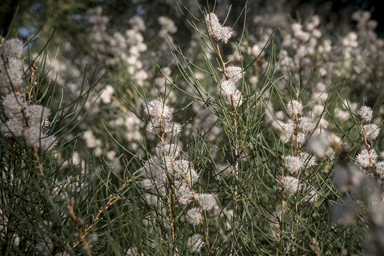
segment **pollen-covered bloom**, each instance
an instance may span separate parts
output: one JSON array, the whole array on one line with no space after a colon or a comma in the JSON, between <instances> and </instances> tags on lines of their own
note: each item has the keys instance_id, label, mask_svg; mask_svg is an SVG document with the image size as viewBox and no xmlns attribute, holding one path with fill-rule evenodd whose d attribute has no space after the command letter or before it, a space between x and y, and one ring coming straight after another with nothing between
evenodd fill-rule
<instances>
[{"instance_id":1,"label":"pollen-covered bloom","mask_svg":"<svg viewBox=\"0 0 384 256\"><path fill-rule=\"evenodd\" d=\"M300 189L302 185L298 179L293 177L287 177L287 176L283 178L282 181L284 185L284 192L285 192L291 195L295 195Z\"/></svg>"},{"instance_id":2,"label":"pollen-covered bloom","mask_svg":"<svg viewBox=\"0 0 384 256\"><path fill-rule=\"evenodd\" d=\"M7 58L20 58L22 53L23 47L23 43L20 39L16 38L14 38L6 40L0 49L0 53L4 53Z\"/></svg>"},{"instance_id":3,"label":"pollen-covered bloom","mask_svg":"<svg viewBox=\"0 0 384 256\"><path fill-rule=\"evenodd\" d=\"M378 156L375 150L373 149L370 150L370 154L366 149L364 149L356 156L356 160L358 164L362 167L366 167L370 166L370 157L372 161L372 164L376 163Z\"/></svg>"},{"instance_id":4,"label":"pollen-covered bloom","mask_svg":"<svg viewBox=\"0 0 384 256\"><path fill-rule=\"evenodd\" d=\"M183 178L187 180L192 184L197 181L199 177L191 162L184 160L178 160L174 162L174 166L173 168L177 169L180 174L181 178Z\"/></svg>"},{"instance_id":5,"label":"pollen-covered bloom","mask_svg":"<svg viewBox=\"0 0 384 256\"><path fill-rule=\"evenodd\" d=\"M49 136L44 134L39 127L32 127L25 129L24 134L26 142L29 147L40 147L44 150L50 150L54 147L55 147L57 143L56 138L55 136Z\"/></svg>"},{"instance_id":6,"label":"pollen-covered bloom","mask_svg":"<svg viewBox=\"0 0 384 256\"><path fill-rule=\"evenodd\" d=\"M382 178L384 178L384 162L382 161L377 163L376 163L375 167L376 171L380 176Z\"/></svg>"},{"instance_id":7,"label":"pollen-covered bloom","mask_svg":"<svg viewBox=\"0 0 384 256\"><path fill-rule=\"evenodd\" d=\"M157 100L151 100L153 101L149 102L147 108L144 109L145 113L151 116L152 118L157 119L171 120L172 118L172 116L173 110L167 106L166 106L164 102Z\"/></svg>"},{"instance_id":8,"label":"pollen-covered bloom","mask_svg":"<svg viewBox=\"0 0 384 256\"><path fill-rule=\"evenodd\" d=\"M48 117L50 114L50 109L39 105L31 105L27 102L24 93L16 92L7 94L7 95L3 101L3 105L5 116L9 119L4 123L0 123L0 130L6 137L24 137L26 144L30 147L40 147L45 150L51 150L57 143L55 136L48 136L44 131L45 127L48 122Z\"/></svg>"},{"instance_id":9,"label":"pollen-covered bloom","mask_svg":"<svg viewBox=\"0 0 384 256\"><path fill-rule=\"evenodd\" d=\"M372 140L376 139L378 136L380 132L380 128L375 124L368 124L363 126L365 134L366 134L367 139ZM362 134L362 131L361 132Z\"/></svg>"},{"instance_id":10,"label":"pollen-covered bloom","mask_svg":"<svg viewBox=\"0 0 384 256\"><path fill-rule=\"evenodd\" d=\"M3 101L3 106L5 115L9 118L22 118L22 112L23 108L25 110L28 104L25 98L25 95L19 92L14 92L16 93L11 93L7 94L7 95Z\"/></svg>"},{"instance_id":11,"label":"pollen-covered bloom","mask_svg":"<svg viewBox=\"0 0 384 256\"><path fill-rule=\"evenodd\" d=\"M10 137L21 137L24 128L24 124L23 120L19 118L19 119L14 118L9 120L4 124L0 124L0 130L5 136Z\"/></svg>"},{"instance_id":12,"label":"pollen-covered bloom","mask_svg":"<svg viewBox=\"0 0 384 256\"><path fill-rule=\"evenodd\" d=\"M373 112L371 108L366 106L363 106L356 112L359 117L360 118L365 122L370 122L372 118L373 114Z\"/></svg>"},{"instance_id":13,"label":"pollen-covered bloom","mask_svg":"<svg viewBox=\"0 0 384 256\"><path fill-rule=\"evenodd\" d=\"M303 117L299 118L299 128L305 133L310 133L314 130L316 126L316 122L311 118L307 117Z\"/></svg>"},{"instance_id":14,"label":"pollen-covered bloom","mask_svg":"<svg viewBox=\"0 0 384 256\"><path fill-rule=\"evenodd\" d=\"M296 100L291 100L293 101L288 102L287 107L287 111L289 116L295 115L302 114L302 110L303 106L302 106L301 102L300 102Z\"/></svg>"},{"instance_id":15,"label":"pollen-covered bloom","mask_svg":"<svg viewBox=\"0 0 384 256\"><path fill-rule=\"evenodd\" d=\"M21 57L23 46L23 42L19 39L15 38L11 39L5 41L3 45L0 44L0 54L8 61L5 63L2 62L3 58L0 58L0 93L4 92L7 93L9 88L11 82L13 86L19 86L23 82L22 78L23 74L22 66L22 62L19 58Z\"/></svg>"},{"instance_id":16,"label":"pollen-covered bloom","mask_svg":"<svg viewBox=\"0 0 384 256\"><path fill-rule=\"evenodd\" d=\"M192 200L192 191L188 184L185 182L186 183L181 183L181 185L177 187L176 192L177 197L180 204L185 205L189 204Z\"/></svg>"},{"instance_id":17,"label":"pollen-covered bloom","mask_svg":"<svg viewBox=\"0 0 384 256\"><path fill-rule=\"evenodd\" d=\"M300 158L304 164L304 166L306 166L308 168L316 165L316 158L305 152L301 152L299 155Z\"/></svg>"},{"instance_id":18,"label":"pollen-covered bloom","mask_svg":"<svg viewBox=\"0 0 384 256\"><path fill-rule=\"evenodd\" d=\"M38 127L44 124L46 120L47 120L51 113L50 109L42 106L43 105L30 105L27 107L28 119L28 123L30 127Z\"/></svg>"},{"instance_id":19,"label":"pollen-covered bloom","mask_svg":"<svg viewBox=\"0 0 384 256\"><path fill-rule=\"evenodd\" d=\"M297 141L299 145L305 144L304 143L306 140L305 134L301 132L299 132L298 132L296 137L296 135L292 135L292 140L293 146L296 146L296 139L297 137Z\"/></svg>"},{"instance_id":20,"label":"pollen-covered bloom","mask_svg":"<svg viewBox=\"0 0 384 256\"><path fill-rule=\"evenodd\" d=\"M283 143L287 143L290 140L294 133L295 128L295 124L293 123L288 123L286 124L282 124L282 131L280 139Z\"/></svg>"},{"instance_id":21,"label":"pollen-covered bloom","mask_svg":"<svg viewBox=\"0 0 384 256\"><path fill-rule=\"evenodd\" d=\"M161 127L164 133L175 135L174 136L180 133L181 131L181 125L178 123L172 122L167 120L157 119L152 119L147 125L146 130L148 133L155 134L157 133L158 135L161 131L162 130L160 129Z\"/></svg>"},{"instance_id":22,"label":"pollen-covered bloom","mask_svg":"<svg viewBox=\"0 0 384 256\"><path fill-rule=\"evenodd\" d=\"M229 79L236 83L240 80L241 80L243 76L243 72L241 67L234 66L230 66L226 68L226 73Z\"/></svg>"},{"instance_id":23,"label":"pollen-covered bloom","mask_svg":"<svg viewBox=\"0 0 384 256\"><path fill-rule=\"evenodd\" d=\"M221 86L219 86L218 91L218 93L224 96L231 105L232 99L234 105L237 106L241 105L242 101L241 93L237 88L235 84L232 80L224 80L221 82Z\"/></svg>"},{"instance_id":24,"label":"pollen-covered bloom","mask_svg":"<svg viewBox=\"0 0 384 256\"><path fill-rule=\"evenodd\" d=\"M8 63L4 65L1 60L0 63L0 90L7 92L5 89L10 86L10 82L11 82L13 86L19 86L23 81L22 79L23 75L22 64L20 60L11 58L9 60L8 58Z\"/></svg>"},{"instance_id":25,"label":"pollen-covered bloom","mask_svg":"<svg viewBox=\"0 0 384 256\"><path fill-rule=\"evenodd\" d=\"M211 13L206 15L205 20L207 26L208 32L211 36L216 38L216 39L221 41L228 44L228 40L231 38L233 31L231 27L225 27L221 25L218 18L214 13Z\"/></svg>"},{"instance_id":26,"label":"pollen-covered bloom","mask_svg":"<svg viewBox=\"0 0 384 256\"><path fill-rule=\"evenodd\" d=\"M211 194L195 194L195 197L198 203L202 210L210 210L217 204L216 201L215 197Z\"/></svg>"},{"instance_id":27,"label":"pollen-covered bloom","mask_svg":"<svg viewBox=\"0 0 384 256\"><path fill-rule=\"evenodd\" d=\"M201 215L199 209L195 207L196 208L191 208L191 209L187 211L187 221L192 225L196 225L200 224L201 219Z\"/></svg>"},{"instance_id":28,"label":"pollen-covered bloom","mask_svg":"<svg viewBox=\"0 0 384 256\"><path fill-rule=\"evenodd\" d=\"M154 134L162 132L170 134L177 135L181 130L181 125L178 123L172 122L172 118L173 109L165 105L164 102L157 100L152 100L147 106L144 110L146 114L150 115L152 119L148 123L146 128L146 132Z\"/></svg>"},{"instance_id":29,"label":"pollen-covered bloom","mask_svg":"<svg viewBox=\"0 0 384 256\"><path fill-rule=\"evenodd\" d=\"M156 150L156 154L160 157L169 156L175 158L177 158L178 157L181 150L179 146L175 144L171 144L165 143L164 146L161 142L157 145Z\"/></svg>"},{"instance_id":30,"label":"pollen-covered bloom","mask_svg":"<svg viewBox=\"0 0 384 256\"><path fill-rule=\"evenodd\" d=\"M293 156L286 156L284 159L284 164L286 168L290 173L294 173L300 170L303 166L303 162L299 157Z\"/></svg>"}]
</instances>

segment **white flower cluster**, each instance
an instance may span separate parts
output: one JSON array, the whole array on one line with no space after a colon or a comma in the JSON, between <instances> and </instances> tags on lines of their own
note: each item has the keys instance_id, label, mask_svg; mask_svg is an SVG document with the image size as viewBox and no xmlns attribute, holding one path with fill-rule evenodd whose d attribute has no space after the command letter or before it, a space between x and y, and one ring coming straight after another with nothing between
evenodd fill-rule
<instances>
[{"instance_id":1,"label":"white flower cluster","mask_svg":"<svg viewBox=\"0 0 384 256\"><path fill-rule=\"evenodd\" d=\"M303 161L299 157L293 156L286 156L284 159L284 165L288 172L289 171L291 173L295 173L299 171L303 166L304 165Z\"/></svg>"},{"instance_id":2,"label":"white flower cluster","mask_svg":"<svg viewBox=\"0 0 384 256\"><path fill-rule=\"evenodd\" d=\"M300 152L299 156L300 158L303 162L304 163L303 166L308 168L311 167L315 166L317 164L316 159L316 158L309 154L305 152Z\"/></svg>"},{"instance_id":3,"label":"white flower cluster","mask_svg":"<svg viewBox=\"0 0 384 256\"><path fill-rule=\"evenodd\" d=\"M312 203L316 202L317 198L317 193L311 186L307 185L303 185L297 178L287 176L289 177L283 177L282 181L284 188L284 192L289 194L290 195L295 195L300 192L304 195L303 200L304 202L308 202Z\"/></svg>"},{"instance_id":4,"label":"white flower cluster","mask_svg":"<svg viewBox=\"0 0 384 256\"><path fill-rule=\"evenodd\" d=\"M13 93L8 93L2 103L5 115L9 119L4 123L0 123L0 130L5 136L12 137L23 137L29 147L40 147L45 150L50 150L57 144L55 136L48 136L44 131L45 126L47 125L48 119L47 119L50 114L50 109L39 105L30 105L25 98L25 94L18 92Z\"/></svg>"},{"instance_id":5,"label":"white flower cluster","mask_svg":"<svg viewBox=\"0 0 384 256\"><path fill-rule=\"evenodd\" d=\"M295 195L301 189L302 185L298 179L293 177L285 176L282 180L284 187L284 191L291 195Z\"/></svg>"},{"instance_id":6,"label":"white flower cluster","mask_svg":"<svg viewBox=\"0 0 384 256\"><path fill-rule=\"evenodd\" d=\"M343 39L345 64L343 64L344 68L340 73L340 76L344 75L351 76L355 83L359 86L363 86L368 91L375 88L375 83L371 78L377 71L377 67L382 65L382 61L384 54L384 40L378 38L374 30L377 26L379 22L371 20L371 14L367 11L357 11L352 14L352 19L357 21L357 33L351 32ZM350 72L350 74L345 74L346 72Z\"/></svg>"},{"instance_id":7,"label":"white flower cluster","mask_svg":"<svg viewBox=\"0 0 384 256\"><path fill-rule=\"evenodd\" d=\"M372 118L373 113L372 109L366 106L362 106L357 112L358 117L362 119L362 121L366 122L370 122Z\"/></svg>"},{"instance_id":8,"label":"white flower cluster","mask_svg":"<svg viewBox=\"0 0 384 256\"><path fill-rule=\"evenodd\" d=\"M314 102L312 110L313 114L314 117L318 117L323 113L324 109L324 101L325 103L328 97L328 93L326 91L326 86L324 83L320 82L318 83L317 83L311 95L311 100ZM323 122L324 119L323 118L319 121L322 122Z\"/></svg>"},{"instance_id":9,"label":"white flower cluster","mask_svg":"<svg viewBox=\"0 0 384 256\"><path fill-rule=\"evenodd\" d=\"M147 46L144 42L144 38L141 32L145 31L146 28L143 19L139 17L135 17L137 18L130 19L129 22L132 27L125 32L129 49L129 55L126 61L128 65L128 71L134 78L136 84L140 86L144 86L146 80L147 80L148 76L147 72L143 68L143 64L140 59L140 53L147 51Z\"/></svg>"},{"instance_id":10,"label":"white flower cluster","mask_svg":"<svg viewBox=\"0 0 384 256\"><path fill-rule=\"evenodd\" d=\"M286 156L284 159L284 164L288 172L290 172L292 174L297 172L301 169L305 167L308 168L312 167L316 165L316 158L315 158L309 154L304 152L301 152L299 156L300 157L292 156Z\"/></svg>"},{"instance_id":11,"label":"white flower cluster","mask_svg":"<svg viewBox=\"0 0 384 256\"><path fill-rule=\"evenodd\" d=\"M101 140L96 138L94 135L92 130L88 130L83 133L83 137L85 140L86 146L91 149L95 148L95 149L94 153L96 157L100 156L102 153L102 142Z\"/></svg>"},{"instance_id":12,"label":"white flower cluster","mask_svg":"<svg viewBox=\"0 0 384 256\"><path fill-rule=\"evenodd\" d=\"M193 198L198 202L198 214L194 207L188 211L188 220L191 224L196 225L200 222L201 210L207 211L212 209L216 204L216 198L211 194L204 194L193 192L192 187L198 180L199 176L197 172L194 168L193 163L187 160L182 160L181 149L178 145L172 144L165 144L159 143L156 149L156 155L145 162L144 167L142 171L143 177L148 178L143 182L149 190L158 197L163 196L167 187L174 187L178 202L182 205L187 205L194 201ZM155 199L157 203L159 200Z\"/></svg>"},{"instance_id":13,"label":"white flower cluster","mask_svg":"<svg viewBox=\"0 0 384 256\"><path fill-rule=\"evenodd\" d=\"M367 141L365 141L363 137L365 136L367 140L375 140L378 136L380 132L380 128L375 124L365 124L360 127L360 134L362 135L362 139L365 144L365 148L356 156L356 161L360 166L362 168L372 167L375 165L378 170L377 173L382 176L381 170L382 162L377 163L378 155L375 150L370 148ZM372 109L366 106L362 106L356 113L362 123L366 123L372 120L373 113Z\"/></svg>"},{"instance_id":14,"label":"white flower cluster","mask_svg":"<svg viewBox=\"0 0 384 256\"><path fill-rule=\"evenodd\" d=\"M196 193L193 189L193 185L199 180L199 176L192 163L183 157L180 146L172 143L165 143L162 137L162 141L156 146L156 154L143 164L142 175L146 178L143 182L143 187L150 191L151 195L146 195L146 202L161 211L167 211L168 202L161 200L169 194L169 191L173 191L178 204L186 206L194 202L194 207L190 208L186 213L186 220L192 225L199 225L202 221L202 211L211 211L217 204L216 199L212 194L202 193ZM148 105L145 111L151 118L151 123L158 125L164 125L161 132L166 133L167 127L175 127L175 124L172 124L172 114L173 110L161 101L153 100ZM194 252L200 251L202 245L201 240L201 235L195 234L188 240L187 245ZM168 223L167 214L164 214L163 222ZM150 128L151 132L154 129Z\"/></svg>"},{"instance_id":15,"label":"white flower cluster","mask_svg":"<svg viewBox=\"0 0 384 256\"><path fill-rule=\"evenodd\" d=\"M283 123L282 126L282 130L281 134L280 139L283 143L286 143L290 141L295 131L295 124L293 123Z\"/></svg>"},{"instance_id":16,"label":"white flower cluster","mask_svg":"<svg viewBox=\"0 0 384 256\"><path fill-rule=\"evenodd\" d=\"M106 87L100 96L101 101L105 104L109 104L111 101L112 96L111 98L112 94L113 96L114 91L113 87L111 85L107 85Z\"/></svg>"},{"instance_id":17,"label":"white flower cluster","mask_svg":"<svg viewBox=\"0 0 384 256\"><path fill-rule=\"evenodd\" d=\"M292 49L294 54L291 58L286 50L281 51L279 55L281 59L280 64L280 70L285 73L295 72L299 72L304 62L308 66L312 66L311 55L314 55L318 52L324 52L328 53L331 49L330 41L324 41L323 44L318 46L318 40L322 35L321 31L317 28L320 23L320 19L318 15L313 15L311 19L304 25L297 23L292 24L291 27L293 33L293 37L291 34L287 34L284 36L283 45L284 47L288 47ZM326 74L326 70L322 67L321 73ZM295 77L295 82L302 82ZM305 77L309 76L305 73Z\"/></svg>"},{"instance_id":18,"label":"white flower cluster","mask_svg":"<svg viewBox=\"0 0 384 256\"><path fill-rule=\"evenodd\" d=\"M184 205L190 203L192 198L192 191L188 182L192 185L197 181L199 177L191 162L180 159L180 147L174 144L165 144L159 143L156 149L156 155L144 163L143 176L149 179L148 182L152 185L148 185L154 194L158 191L163 191L168 186L174 186L179 194L179 202Z\"/></svg>"},{"instance_id":19,"label":"white flower cluster","mask_svg":"<svg viewBox=\"0 0 384 256\"><path fill-rule=\"evenodd\" d=\"M19 86L23 82L22 78L23 74L22 67L22 63L20 59L22 52L23 48L23 44L21 40L16 38L7 40L2 43L0 41L0 64L1 62L0 69L0 93L8 93L8 87L12 85L13 86Z\"/></svg>"},{"instance_id":20,"label":"white flower cluster","mask_svg":"<svg viewBox=\"0 0 384 256\"><path fill-rule=\"evenodd\" d=\"M296 142L296 136L297 134L298 143L303 144L306 139L306 135L312 133L316 127L316 122L312 118L306 117L300 117L298 120L297 128L295 123L288 123L282 124L282 131L280 139L283 143L287 143L291 140L294 145ZM302 105L299 101L293 100L287 103L287 112L290 117L294 117L302 114ZM298 130L296 135L296 129Z\"/></svg>"},{"instance_id":21,"label":"white flower cluster","mask_svg":"<svg viewBox=\"0 0 384 256\"><path fill-rule=\"evenodd\" d=\"M364 168L370 166L371 160L373 165L374 164L375 164L378 158L378 156L375 150L374 149L370 149L369 153L367 149L363 149L356 157L356 161L360 166Z\"/></svg>"},{"instance_id":22,"label":"white flower cluster","mask_svg":"<svg viewBox=\"0 0 384 256\"><path fill-rule=\"evenodd\" d=\"M363 126L364 131L368 140L375 140L378 136L380 133L380 128L375 124L368 124ZM362 134L362 131L361 132Z\"/></svg>"},{"instance_id":23,"label":"white flower cluster","mask_svg":"<svg viewBox=\"0 0 384 256\"><path fill-rule=\"evenodd\" d=\"M375 165L375 169L377 173L378 175L379 173L380 178L382 178L383 180L384 176L384 162L382 161L378 162Z\"/></svg>"},{"instance_id":24,"label":"white flower cluster","mask_svg":"<svg viewBox=\"0 0 384 256\"><path fill-rule=\"evenodd\" d=\"M225 27L221 25L218 18L214 13L211 13L206 15L205 20L207 27L209 35L216 38L216 40L219 40L225 43L228 43L228 40L231 38L233 31L231 27L225 26Z\"/></svg>"},{"instance_id":25,"label":"white flower cluster","mask_svg":"<svg viewBox=\"0 0 384 256\"><path fill-rule=\"evenodd\" d=\"M158 19L159 24L161 25L161 29L158 33L159 37L163 39L163 42L160 47L160 50L164 52L168 52L172 50L173 48L172 43L173 45L173 38L171 34L173 34L178 31L173 20L169 18L162 16L161 15Z\"/></svg>"},{"instance_id":26,"label":"white flower cluster","mask_svg":"<svg viewBox=\"0 0 384 256\"><path fill-rule=\"evenodd\" d=\"M218 94L220 94L225 97L228 103L231 104L232 104L232 100L235 107L241 105L242 103L242 97L241 92L237 89L236 85L231 79L227 80L223 79L221 82L221 84L218 88Z\"/></svg>"},{"instance_id":27,"label":"white flower cluster","mask_svg":"<svg viewBox=\"0 0 384 256\"><path fill-rule=\"evenodd\" d=\"M236 83L243 78L243 73L244 73L242 68L241 67L233 66L228 66L230 67L226 67L226 73L229 79L230 80L234 83Z\"/></svg>"},{"instance_id":28,"label":"white flower cluster","mask_svg":"<svg viewBox=\"0 0 384 256\"><path fill-rule=\"evenodd\" d=\"M144 110L146 114L150 115L151 119L148 124L146 129L148 133L156 134L162 132L167 133L171 133L174 135L178 134L181 130L181 124L172 122L172 115L173 111L170 107L166 106L164 102L157 100L152 100Z\"/></svg>"},{"instance_id":29,"label":"white flower cluster","mask_svg":"<svg viewBox=\"0 0 384 256\"><path fill-rule=\"evenodd\" d=\"M284 168L290 173L297 176L300 170L305 170L316 165L316 158L312 155L304 151L304 149L299 146L304 144L306 140L306 135L313 133L313 132L316 127L316 122L312 118L306 117L297 117L303 113L302 103L297 100L290 100L287 105L287 112L289 117L295 119L295 121L289 120L289 123L282 124L282 129L280 139L283 143L288 143L291 139L293 146L297 151L297 155L293 156L284 156ZM292 195L301 190L304 194L303 201L314 203L317 199L317 193L311 186L307 185L303 186L298 178L290 177L284 177L282 181L282 185L285 192Z\"/></svg>"},{"instance_id":30,"label":"white flower cluster","mask_svg":"<svg viewBox=\"0 0 384 256\"><path fill-rule=\"evenodd\" d=\"M128 65L128 73L133 76L135 83L140 86L143 86L148 76L147 72L143 69L143 64L140 60L140 53L147 51L147 46L144 42L144 38L140 31L145 31L146 27L142 18L136 17L129 20L129 22L132 27L125 31L125 36L119 32L115 32L112 36L107 33L107 26L109 22L109 18L102 15L103 11L102 7L98 6L93 9L88 10L87 14L88 16L88 22L93 25L92 29L93 39L91 46L97 53L97 57L100 61L104 61L109 67L114 67L122 62Z\"/></svg>"},{"instance_id":31,"label":"white flower cluster","mask_svg":"<svg viewBox=\"0 0 384 256\"><path fill-rule=\"evenodd\" d=\"M303 132L304 133L309 133L313 132L316 126L316 122L311 118L307 117L302 117L300 118L299 119L299 127Z\"/></svg>"},{"instance_id":32,"label":"white flower cluster","mask_svg":"<svg viewBox=\"0 0 384 256\"><path fill-rule=\"evenodd\" d=\"M291 100L293 101L289 101L287 105L287 111L289 116L297 115L302 114L302 107L303 109L302 103L296 100Z\"/></svg>"},{"instance_id":33,"label":"white flower cluster","mask_svg":"<svg viewBox=\"0 0 384 256\"><path fill-rule=\"evenodd\" d=\"M226 75L227 77L222 79L220 83L222 84L218 87L218 94L220 94L225 97L228 103L232 105L232 100L235 107L241 105L242 103L242 97L241 92L237 89L236 84L238 81L242 79L244 73L241 67L233 66L231 66L226 68Z\"/></svg>"}]
</instances>

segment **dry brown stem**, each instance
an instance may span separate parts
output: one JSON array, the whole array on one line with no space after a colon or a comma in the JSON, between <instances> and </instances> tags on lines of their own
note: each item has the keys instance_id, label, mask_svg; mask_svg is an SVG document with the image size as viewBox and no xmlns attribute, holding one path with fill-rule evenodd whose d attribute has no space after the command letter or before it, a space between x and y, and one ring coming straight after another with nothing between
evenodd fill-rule
<instances>
[{"instance_id":1,"label":"dry brown stem","mask_svg":"<svg viewBox=\"0 0 384 256\"><path fill-rule=\"evenodd\" d=\"M104 210L108 208L108 207L114 200L118 198L118 195L115 194L112 198L109 199L105 206L101 208L95 218L93 218L92 222L85 230L83 235L85 236L88 232L93 226L93 224L97 221ZM132 179L127 179L120 189L118 190L120 191L126 187L131 180ZM83 240L81 240L77 242L73 245L73 249L74 248Z\"/></svg>"}]
</instances>

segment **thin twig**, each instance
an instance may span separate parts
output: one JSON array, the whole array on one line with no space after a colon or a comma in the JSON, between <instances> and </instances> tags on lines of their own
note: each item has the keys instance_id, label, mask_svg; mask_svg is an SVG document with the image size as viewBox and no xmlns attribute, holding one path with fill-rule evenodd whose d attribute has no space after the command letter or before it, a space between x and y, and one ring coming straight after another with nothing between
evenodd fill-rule
<instances>
[{"instance_id":1,"label":"thin twig","mask_svg":"<svg viewBox=\"0 0 384 256\"><path fill-rule=\"evenodd\" d=\"M94 223L98 220L103 211L108 208L109 205L117 198L118 198L118 194L117 196L116 194L111 198L109 200L104 207L101 208L95 218L94 217L90 225L86 228L84 232L84 236L87 235L87 234L91 228L92 228ZM132 179L127 179L120 189L117 191L120 191L126 187L131 180ZM73 245L73 248L75 248L81 241L82 240L78 241Z\"/></svg>"},{"instance_id":2,"label":"thin twig","mask_svg":"<svg viewBox=\"0 0 384 256\"><path fill-rule=\"evenodd\" d=\"M73 199L67 204L67 208L70 213L73 220L77 225L79 232L80 238L84 245L87 251L88 256L92 256L92 255L89 244L88 243L85 238L85 231L84 233L82 228L83 224L83 221L77 217L73 209L74 201Z\"/></svg>"}]
</instances>

